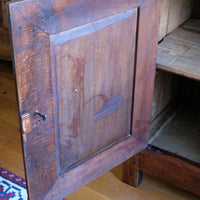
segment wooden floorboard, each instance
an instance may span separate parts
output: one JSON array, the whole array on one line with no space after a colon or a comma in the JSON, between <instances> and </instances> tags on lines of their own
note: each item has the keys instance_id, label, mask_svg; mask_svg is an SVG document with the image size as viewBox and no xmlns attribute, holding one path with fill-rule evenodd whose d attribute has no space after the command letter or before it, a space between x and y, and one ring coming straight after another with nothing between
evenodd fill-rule
<instances>
[{"instance_id":1,"label":"wooden floorboard","mask_svg":"<svg viewBox=\"0 0 200 200\"><path fill-rule=\"evenodd\" d=\"M12 67L10 63L8 62L4 62L0 61L0 167L10 171L23 178L25 177L24 174L23 162L22 153L21 143L19 130L17 110L17 104L16 99L14 79L12 71Z\"/></svg>"},{"instance_id":2,"label":"wooden floorboard","mask_svg":"<svg viewBox=\"0 0 200 200\"><path fill-rule=\"evenodd\" d=\"M157 179L150 176L145 175L142 183L139 188L135 188L126 184L121 181L122 174L122 167L121 165L106 173L92 182L78 190L72 194L65 198L68 200L162 200L198 200L198 197L188 192L184 191ZM22 158L20 136L18 124L17 114L17 110L14 86L14 81L11 68L9 63L5 63L0 61L0 166L22 177L24 177L23 161Z\"/></svg>"},{"instance_id":3,"label":"wooden floorboard","mask_svg":"<svg viewBox=\"0 0 200 200\"><path fill-rule=\"evenodd\" d=\"M148 175L144 175L143 181L139 187L137 188L128 185L122 182L121 179L122 165L121 165L106 173L92 182L78 190L72 194L65 198L68 200L86 200L90 199L90 196L95 195L102 195L97 198L92 198L92 200L98 199L107 200L199 200L199 197L192 194L183 190L166 183L158 179ZM82 196L82 194L87 195L88 196Z\"/></svg>"}]
</instances>

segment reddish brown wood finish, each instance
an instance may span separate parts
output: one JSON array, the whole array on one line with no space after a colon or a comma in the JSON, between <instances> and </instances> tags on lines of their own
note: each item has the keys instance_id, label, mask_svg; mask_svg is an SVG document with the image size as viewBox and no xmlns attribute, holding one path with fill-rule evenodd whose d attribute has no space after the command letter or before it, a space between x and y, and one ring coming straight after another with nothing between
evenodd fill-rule
<instances>
[{"instance_id":1,"label":"reddish brown wood finish","mask_svg":"<svg viewBox=\"0 0 200 200\"><path fill-rule=\"evenodd\" d=\"M48 35L42 31L32 23L24 18L17 10L11 8L12 12L11 18L12 24L12 36L14 60L15 67L16 83L18 94L19 117L20 121L24 113L29 113L32 131L27 134L23 134L22 126L21 129L22 131L25 166L27 178L29 195L29 199L43 199L44 196L48 191L57 177L57 171L55 170L57 167L56 160L55 141L54 118L53 113L54 109L53 104L52 81L50 63L50 44ZM46 121L37 122L39 118L35 114L36 109L48 115L48 117Z\"/></svg>"},{"instance_id":2,"label":"reddish brown wood finish","mask_svg":"<svg viewBox=\"0 0 200 200\"><path fill-rule=\"evenodd\" d=\"M151 110L153 95L154 84L155 74L155 60L151 57L156 57L157 51L156 45L158 36L158 31L160 11L160 1L152 0L149 1L145 1L142 5L139 11L138 35L138 39L136 57L137 55L136 64L136 68L134 97L133 112L132 131L132 135L137 139L146 143L148 142L149 125L150 123Z\"/></svg>"},{"instance_id":3,"label":"reddish brown wood finish","mask_svg":"<svg viewBox=\"0 0 200 200\"><path fill-rule=\"evenodd\" d=\"M148 150L146 149L139 154L139 169L143 172L157 177L172 184L191 192L195 194L200 195L200 172L199 167L196 166L191 163L188 162L180 159L175 156L171 155L169 155L157 152L153 150Z\"/></svg>"},{"instance_id":4,"label":"reddish brown wood finish","mask_svg":"<svg viewBox=\"0 0 200 200\"><path fill-rule=\"evenodd\" d=\"M160 0L99 0L95 1L87 0L60 0L54 1L32 0L30 1L17 1L9 4L10 20L10 31L12 38L12 42L20 118L26 113L30 114L31 132L22 135L23 143L26 174L28 184L29 200L35 200L47 199L58 200L70 193L144 149L147 144L155 67L155 62ZM47 118L44 122L39 116L35 115L36 111L46 114ZM98 95L102 96L94 101L90 100Z\"/></svg>"},{"instance_id":5,"label":"reddish brown wood finish","mask_svg":"<svg viewBox=\"0 0 200 200\"><path fill-rule=\"evenodd\" d=\"M136 155L130 159L123 163L123 182L124 182L132 186L136 186L135 187L139 186L139 185L142 180L142 174L140 170L139 169L139 154Z\"/></svg>"},{"instance_id":6,"label":"reddish brown wood finish","mask_svg":"<svg viewBox=\"0 0 200 200\"><path fill-rule=\"evenodd\" d=\"M49 200L60 199L60 198L69 194L75 191L76 189L93 180L102 174L109 170L128 159L131 155L141 151L146 145L141 143L137 140L136 141L133 137L129 137L111 148L110 148L91 159L78 166L74 169L60 176L45 198L45 200Z\"/></svg>"},{"instance_id":7,"label":"reddish brown wood finish","mask_svg":"<svg viewBox=\"0 0 200 200\"><path fill-rule=\"evenodd\" d=\"M133 9L126 12L103 19L100 21L94 22L92 27L90 24L55 35L51 37L52 42L51 47L53 49L52 54L55 58L55 71L57 83L58 126L61 170L61 174L66 171L78 162L96 152L130 135L132 99L135 52L137 10Z\"/></svg>"}]
</instances>

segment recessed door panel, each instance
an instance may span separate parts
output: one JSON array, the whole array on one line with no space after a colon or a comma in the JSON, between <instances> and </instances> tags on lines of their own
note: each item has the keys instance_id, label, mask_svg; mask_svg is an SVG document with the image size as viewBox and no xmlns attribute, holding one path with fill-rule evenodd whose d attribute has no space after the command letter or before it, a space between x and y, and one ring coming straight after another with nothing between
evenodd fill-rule
<instances>
[{"instance_id":1,"label":"recessed door panel","mask_svg":"<svg viewBox=\"0 0 200 200\"><path fill-rule=\"evenodd\" d=\"M51 36L51 51L54 61L53 65L55 68L57 87L58 120L59 154L61 166L61 172L65 171L73 165L102 149L106 149L110 145L130 135L132 102L135 52L135 44L137 13L135 9L115 15L93 23Z\"/></svg>"}]
</instances>

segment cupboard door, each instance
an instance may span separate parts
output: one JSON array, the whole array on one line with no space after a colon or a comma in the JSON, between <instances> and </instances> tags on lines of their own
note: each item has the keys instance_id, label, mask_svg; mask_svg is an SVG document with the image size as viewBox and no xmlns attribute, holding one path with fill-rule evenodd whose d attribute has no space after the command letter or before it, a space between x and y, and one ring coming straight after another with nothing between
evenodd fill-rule
<instances>
[{"instance_id":1,"label":"cupboard door","mask_svg":"<svg viewBox=\"0 0 200 200\"><path fill-rule=\"evenodd\" d=\"M74 0L35 0L23 1L19 0L8 4L8 8L10 20L10 34L12 39L13 61L16 79L17 93L20 122L29 199L34 200L59 200L132 156L145 148L147 144L154 80L158 21L159 15L159 1L155 0Z\"/></svg>"}]
</instances>

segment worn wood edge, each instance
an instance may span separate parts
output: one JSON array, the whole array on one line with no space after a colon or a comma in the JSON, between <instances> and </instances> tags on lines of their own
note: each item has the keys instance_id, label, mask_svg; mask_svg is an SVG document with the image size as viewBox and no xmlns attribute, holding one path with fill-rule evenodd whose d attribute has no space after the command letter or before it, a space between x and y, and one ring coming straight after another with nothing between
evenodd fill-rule
<instances>
[{"instance_id":1,"label":"worn wood edge","mask_svg":"<svg viewBox=\"0 0 200 200\"><path fill-rule=\"evenodd\" d=\"M172 73L185 77L199 81L200 81L200 76L194 73L189 72L189 71L180 70L174 69L176 68L166 66L161 64L162 63L157 63L157 67L156 65L157 69L158 69Z\"/></svg>"},{"instance_id":2,"label":"worn wood edge","mask_svg":"<svg viewBox=\"0 0 200 200\"><path fill-rule=\"evenodd\" d=\"M17 11L21 13L24 17L38 27L43 31L49 35L58 34L61 32L66 32L64 31L70 30L74 28L74 26L69 27L65 30L62 30L58 32L55 32L43 27L42 24L38 24L36 21L32 20L32 17L33 16L35 16L35 13L31 11L30 10L31 15L32 15L31 17L25 16L27 15L21 12L20 11L20 7L24 6L24 4L29 5L31 8L32 1L18 0L13 0L7 4L10 6L15 7L16 7ZM112 4L112 5L109 5L109 7L104 9L106 11L108 11L112 9L113 8L117 8L117 12L118 14L121 13L129 11L127 10L132 10L137 8L143 4L145 0L133 0L135 1L126 0L127 5L124 5L120 7L122 8L117 7L119 3L119 2L114 3L116 2L113 0ZM92 18L92 20L78 24L77 27L83 26L83 25L95 22L96 21L100 20L101 19L97 19L93 20ZM116 14L117 13L113 14L114 13L104 16L104 18L110 17L116 15ZM125 1L121 0L121 2L125 3ZM116 5L116 7L112 6L113 5ZM85 4L88 3L86 1ZM99 1L95 2L98 3L98 2ZM88 2L90 3L91 5L91 2ZM85 0L81 0L83 1ZM67 19L66 20L67 22Z\"/></svg>"},{"instance_id":3,"label":"worn wood edge","mask_svg":"<svg viewBox=\"0 0 200 200\"><path fill-rule=\"evenodd\" d=\"M146 147L146 144L144 144L134 138L134 137L130 136L130 137L99 154L75 168L74 169L69 171L64 174L59 178L57 180L53 186L49 191L45 198L45 200L53 200L61 198L68 195L73 192L77 189L86 184L90 182L107 171L113 168L128 159L142 150Z\"/></svg>"},{"instance_id":4,"label":"worn wood edge","mask_svg":"<svg viewBox=\"0 0 200 200\"><path fill-rule=\"evenodd\" d=\"M16 77L19 74L17 68L16 70L16 65L14 51L14 36L13 36L15 32L13 31L17 25L16 23L13 23L13 14L11 10L13 9L13 2L15 2L16 1L12 1L8 3L7 4L8 16L9 28L9 32L11 47L12 62L13 68L14 77L15 81L16 93L17 101L19 124L21 136L22 145L23 159L25 175L25 178L27 183L27 187L28 199L34 199L36 198L31 196L33 196L33 193L31 191L34 187L31 185L30 187L30 175L28 178L28 176L30 165L28 167L27 163L28 157L25 152L27 141L27 137L29 137L29 134L25 135L23 132L21 116L21 105L22 105L21 101L19 97L20 91L19 93L18 87L19 83ZM51 167L51 162L52 161L48 160L47 165L49 165L49 168L45 170L49 172L48 176L50 177L50 176L53 171ZM53 135L55 131L54 128L52 128L44 134L47 135ZM54 176L53 179L56 180L57 176ZM37 183L39 187L38 186L38 188L42 185ZM34 24L29 21L29 24L30 23L34 25ZM45 33L47 37L49 35ZM48 181L46 180L42 179L45 181ZM26 20L28 21L29 20L25 19ZM46 171L44 170L43 170L44 172ZM37 175L38 174L34 175L37 176ZM49 186L48 190L50 188ZM35 193L34 193L34 194L38 195ZM38 85L40 84L39 82ZM40 169L42 168L37 168ZM23 1L25 0L21 0Z\"/></svg>"},{"instance_id":5,"label":"worn wood edge","mask_svg":"<svg viewBox=\"0 0 200 200\"><path fill-rule=\"evenodd\" d=\"M159 25L160 17L161 1L159 0L151 0L147 1L145 0L139 9L138 16L138 33L137 38L138 40L136 44L136 61L135 66L134 89L134 93L132 110L132 135L137 139L147 144L149 135L150 121L151 111L153 99L153 95L155 76L156 65L157 45L158 36L159 32ZM146 17L151 15L151 20L146 25Z\"/></svg>"},{"instance_id":6,"label":"worn wood edge","mask_svg":"<svg viewBox=\"0 0 200 200\"><path fill-rule=\"evenodd\" d=\"M26 182L28 182L27 168L26 167L25 161L24 148L23 141L22 122L20 113L20 109L18 95L19 97L17 86L17 80L16 75L15 62L14 51L13 44L12 29L13 29L11 20L10 5L11 2L9 2L5 5L7 5L8 21L9 41L10 39L11 54L12 66L14 78L15 86L15 90L17 106L17 111L19 123L19 128L21 137L21 141L22 151L23 161L24 173ZM27 184L27 193L29 197L29 189Z\"/></svg>"},{"instance_id":7,"label":"worn wood edge","mask_svg":"<svg viewBox=\"0 0 200 200\"><path fill-rule=\"evenodd\" d=\"M162 153L162 154L166 155L171 156L178 159L183 161L187 163L197 167L200 168L200 163L194 162L196 161L189 160L189 159L176 154L168 151L166 150L161 149L153 145L149 144L147 148L147 149L152 150L156 152Z\"/></svg>"},{"instance_id":8,"label":"worn wood edge","mask_svg":"<svg viewBox=\"0 0 200 200\"><path fill-rule=\"evenodd\" d=\"M189 163L185 161L171 155L167 155L162 153L163 152L157 152L153 150L146 149L140 153L139 168L142 172L152 175L165 181L169 183L179 187L185 190L187 190L195 194L200 195L200 168Z\"/></svg>"}]
</instances>

